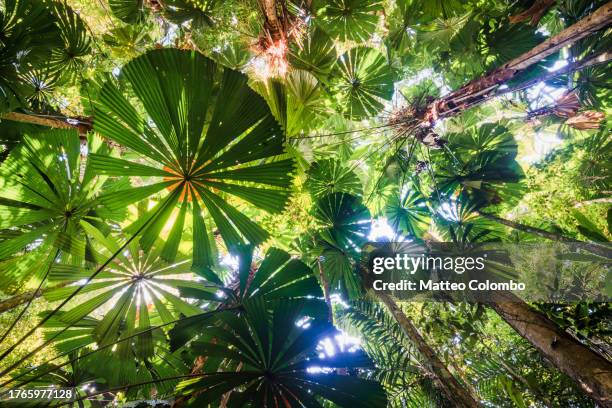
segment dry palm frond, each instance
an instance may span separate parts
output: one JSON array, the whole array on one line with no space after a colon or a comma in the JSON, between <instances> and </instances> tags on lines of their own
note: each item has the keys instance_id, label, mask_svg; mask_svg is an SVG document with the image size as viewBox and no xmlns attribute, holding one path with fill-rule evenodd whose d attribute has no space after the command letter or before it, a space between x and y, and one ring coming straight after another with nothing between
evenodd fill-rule
<instances>
[{"instance_id":1,"label":"dry palm frond","mask_svg":"<svg viewBox=\"0 0 612 408\"><path fill-rule=\"evenodd\" d=\"M567 125L578 130L598 129L605 116L604 112L590 111L585 111L569 118L565 123Z\"/></svg>"},{"instance_id":2,"label":"dry palm frond","mask_svg":"<svg viewBox=\"0 0 612 408\"><path fill-rule=\"evenodd\" d=\"M568 118L574 116L581 107L581 104L575 91L569 91L563 95L553 104L528 112L528 119L531 120L538 117L553 115L564 118Z\"/></svg>"},{"instance_id":3,"label":"dry palm frond","mask_svg":"<svg viewBox=\"0 0 612 408\"><path fill-rule=\"evenodd\" d=\"M581 106L579 99L575 91L571 91L564 94L556 103L552 108L552 113L557 116L562 117L568 118L574 116L578 110Z\"/></svg>"}]
</instances>

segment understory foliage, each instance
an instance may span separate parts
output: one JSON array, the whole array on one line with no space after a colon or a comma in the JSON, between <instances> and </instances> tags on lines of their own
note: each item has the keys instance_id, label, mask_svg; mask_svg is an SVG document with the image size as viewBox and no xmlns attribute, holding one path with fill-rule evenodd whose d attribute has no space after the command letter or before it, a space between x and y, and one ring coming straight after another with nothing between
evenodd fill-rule
<instances>
[{"instance_id":1,"label":"understory foliage","mask_svg":"<svg viewBox=\"0 0 612 408\"><path fill-rule=\"evenodd\" d=\"M605 3L599 0L516 1L448 0L0 0L0 402L13 390L53 385L76 390L72 400L27 402L22 406L325 407L463 407L447 393L436 367L442 367L477 404L494 407L594 407L602 403L563 368L548 359L530 336L521 337L490 305L457 301L397 302L398 309L420 335L416 338L368 287L361 253L367 242L406 242L426 248L435 241L466 249L489 243L585 242L601 249L612 239L612 146L607 115L610 111L609 26L545 56L507 81L501 75L477 104L437 104L444 96L485 76L588 16ZM598 302L540 302L528 304L562 333L611 363L610 276L585 268L576 280L558 283L607 289ZM580 259L610 266L600 252L584 252ZM455 111L442 119L430 120L427 115L445 107ZM522 274L533 277L539 265L525 263Z\"/></svg>"}]
</instances>

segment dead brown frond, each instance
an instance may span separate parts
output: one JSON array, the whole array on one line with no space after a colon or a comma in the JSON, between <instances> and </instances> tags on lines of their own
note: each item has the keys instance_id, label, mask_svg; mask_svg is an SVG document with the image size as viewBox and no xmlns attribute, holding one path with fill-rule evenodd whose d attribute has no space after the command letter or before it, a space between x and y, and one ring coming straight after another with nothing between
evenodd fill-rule
<instances>
[{"instance_id":1,"label":"dead brown frond","mask_svg":"<svg viewBox=\"0 0 612 408\"><path fill-rule=\"evenodd\" d=\"M584 111L566 120L565 124L569 126L578 130L598 129L605 117L605 115L603 112L591 111Z\"/></svg>"},{"instance_id":2,"label":"dead brown frond","mask_svg":"<svg viewBox=\"0 0 612 408\"><path fill-rule=\"evenodd\" d=\"M557 116L562 117L568 118L574 116L581 106L581 103L575 91L571 91L564 94L556 103L552 108L552 113Z\"/></svg>"},{"instance_id":3,"label":"dead brown frond","mask_svg":"<svg viewBox=\"0 0 612 408\"><path fill-rule=\"evenodd\" d=\"M564 118L568 118L574 116L581 106L578 96L574 91L569 91L563 95L553 104L528 112L528 120L533 120L538 117L553 115Z\"/></svg>"}]
</instances>

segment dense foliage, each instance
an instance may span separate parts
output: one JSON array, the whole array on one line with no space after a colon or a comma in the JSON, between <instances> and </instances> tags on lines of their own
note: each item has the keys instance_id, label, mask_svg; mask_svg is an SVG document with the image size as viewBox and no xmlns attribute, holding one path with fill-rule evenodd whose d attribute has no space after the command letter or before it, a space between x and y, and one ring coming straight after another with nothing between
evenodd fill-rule
<instances>
[{"instance_id":1,"label":"dense foliage","mask_svg":"<svg viewBox=\"0 0 612 408\"><path fill-rule=\"evenodd\" d=\"M612 407L612 370L597 378L571 364L575 348L586 367L612 367L611 312L607 297L591 302L518 302L526 316L509 317L500 303L400 302L368 290L361 257L366 242L452 243L456 248L491 242L585 242L584 258L609 267L606 243L612 239L612 146L607 115L610 111L610 6L599 0L225 0L0 0L0 406L13 390L52 385L77 390L71 401L28 401L22 406L325 407ZM571 38L550 52L531 55L529 65L518 59L567 29ZM610 275L596 277L585 270L580 284L610 288ZM536 318L553 336L515 324L517 319ZM606 21L585 29L574 25L599 12ZM538 274L536 263L523 265L525 276Z\"/></svg>"}]
</instances>

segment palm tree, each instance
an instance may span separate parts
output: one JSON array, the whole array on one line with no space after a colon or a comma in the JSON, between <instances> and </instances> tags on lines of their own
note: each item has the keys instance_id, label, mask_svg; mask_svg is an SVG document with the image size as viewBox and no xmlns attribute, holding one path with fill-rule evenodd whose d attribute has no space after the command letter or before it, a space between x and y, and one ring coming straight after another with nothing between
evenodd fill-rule
<instances>
[{"instance_id":1,"label":"palm tree","mask_svg":"<svg viewBox=\"0 0 612 408\"><path fill-rule=\"evenodd\" d=\"M193 378L183 380L176 389L180 395L191 395L194 403L201 405L210 404L220 400L227 406L276 406L280 404L288 407L301 406L320 406L319 397L343 406L372 407L386 407L386 396L378 383L353 375L343 375L325 372L338 367L353 369L369 369L372 363L360 352L350 358L341 353L331 356L322 357L317 349L320 340L337 333L325 319L313 318L300 326L294 323L304 317L304 302L299 300L279 302L274 301L267 307L264 298L258 297L243 302L244 312L240 319L232 312L220 313L205 329L206 336L191 342L188 346L192 353L207 356L212 361L201 374L194 374ZM318 370L324 372L316 375L312 370ZM217 341L206 340L212 337Z\"/></svg>"},{"instance_id":2,"label":"palm tree","mask_svg":"<svg viewBox=\"0 0 612 408\"><path fill-rule=\"evenodd\" d=\"M234 197L265 211L282 212L288 198L293 169L293 160L283 157L283 133L263 99L248 87L246 76L235 71L220 68L212 61L194 52L167 49L152 51L128 63L122 70L122 76L138 96L138 106L128 101L115 81L108 81L102 86L96 106L95 130L147 159L147 164L123 159L92 155L95 169L103 175L153 177L154 183L105 195L101 200L111 208L121 208L166 190L170 193L150 211L160 213L143 234L139 241L145 250L149 249L177 208L177 214L162 253L164 259L172 261L176 254L186 223L190 221L193 231L193 264L206 268L214 263L212 225L205 222L203 210L209 214L229 250L247 242L256 245L265 241L269 234L230 203L229 198ZM141 81L143 74L151 79L145 83ZM138 220L127 231L138 228Z\"/></svg>"},{"instance_id":3,"label":"palm tree","mask_svg":"<svg viewBox=\"0 0 612 408\"><path fill-rule=\"evenodd\" d=\"M93 172L91 161L81 155L81 149L87 146L88 151L95 152L103 157L110 154L110 147L95 136L90 137L86 145L82 145L75 130L53 130L24 136L18 149L12 151L2 166L0 209L1 216L0 227L4 232L0 245L1 273L3 277L2 288L8 288L31 277L33 272L38 271L37 277L44 282L50 263L58 259L78 265L84 260L93 261L94 255L89 236L83 227L83 223L97 226L107 232L106 220L121 220L124 210L109 211L98 198L103 188L106 193L114 189L105 187L106 177L101 177Z\"/></svg>"},{"instance_id":4,"label":"palm tree","mask_svg":"<svg viewBox=\"0 0 612 408\"><path fill-rule=\"evenodd\" d=\"M80 72L87 56L91 53L92 45L83 20L66 3L56 2L48 4L42 1L31 1L11 0L6 2L0 13L0 35L3 39L0 49L0 113L11 119L17 117L33 123L46 120L30 113L57 113L49 97L55 87L70 81ZM18 109L26 110L26 113L11 113Z\"/></svg>"},{"instance_id":5,"label":"palm tree","mask_svg":"<svg viewBox=\"0 0 612 408\"><path fill-rule=\"evenodd\" d=\"M544 58L553 54L562 48L571 44L599 30L606 28L610 23L610 16L612 12L612 4L608 2L586 17L523 54L509 61L482 77L473 80L446 96L430 103L424 111L420 119L431 126L435 120L455 115L470 107L488 100L497 90L501 85L505 84Z\"/></svg>"},{"instance_id":6,"label":"palm tree","mask_svg":"<svg viewBox=\"0 0 612 408\"><path fill-rule=\"evenodd\" d=\"M100 347L140 331L146 332L152 326L174 322L181 316L193 316L202 313L202 309L179 297L179 288L189 288L193 290L212 290L209 286L194 280L194 275L191 271L189 259L186 257L171 264L162 260L161 253L164 243L159 242L146 252L134 240L125 251L116 256L116 260L83 287L76 299L76 305L57 316L50 324L62 331L79 323L89 316L93 317L101 311L105 316L94 325L88 325L91 330L85 333L81 330L70 330L55 342L56 346L61 346L63 341L69 341L72 346L76 340L82 347L94 342ZM50 302L63 300L74 292L74 286L83 285L83 281L93 275L94 271L84 268L71 268L60 264L52 267L49 277L49 282L69 282L70 286L46 291L43 296ZM114 236L105 237L91 226L87 228L101 245L99 253L103 260L109 257L118 250L119 246ZM148 332L137 338L137 349L136 354L142 358L147 358L153 356L153 342L152 333ZM49 338L53 338L56 333L48 330Z\"/></svg>"}]
</instances>

